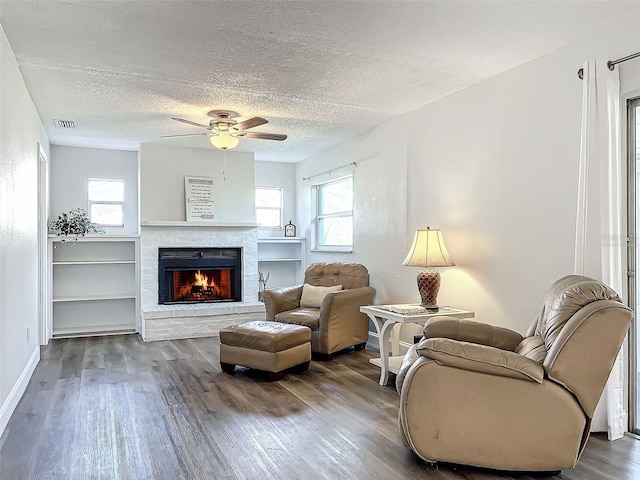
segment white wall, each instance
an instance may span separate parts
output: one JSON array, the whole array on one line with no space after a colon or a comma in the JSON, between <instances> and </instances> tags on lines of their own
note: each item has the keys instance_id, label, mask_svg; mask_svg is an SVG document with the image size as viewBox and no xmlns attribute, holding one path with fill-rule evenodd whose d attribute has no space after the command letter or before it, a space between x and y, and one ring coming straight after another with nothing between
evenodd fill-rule
<instances>
[{"instance_id":1,"label":"white wall","mask_svg":"<svg viewBox=\"0 0 640 480\"><path fill-rule=\"evenodd\" d=\"M407 144L405 120L401 118L387 122L368 133L297 164L296 178L298 195L299 235L308 237L307 247L312 248L310 221L312 214L310 210L311 186L353 172L354 184L354 244L352 253L307 252L307 263L336 261L362 263L368 268L372 285L377 291L376 303L384 303L403 300L404 290L398 287L398 279L413 273L400 265L406 254L404 238L407 227ZM302 179L310 176L352 163L356 162L358 166L341 168L330 175L319 175L307 180Z\"/></svg>"},{"instance_id":2,"label":"white wall","mask_svg":"<svg viewBox=\"0 0 640 480\"><path fill-rule=\"evenodd\" d=\"M140 149L140 221L185 221L185 205L184 176L212 177L217 194L219 221L236 222L255 222L255 200L254 157L253 153L221 151L213 148L209 149L176 147L154 144L141 144Z\"/></svg>"},{"instance_id":3,"label":"white wall","mask_svg":"<svg viewBox=\"0 0 640 480\"><path fill-rule=\"evenodd\" d=\"M38 141L48 155L49 149L48 139L26 87L14 56L3 31L0 26L0 436L23 391L39 358L38 283L38 243L37 239L38 213L38 178L37 173ZM30 338L27 342L27 328L30 332Z\"/></svg>"},{"instance_id":4,"label":"white wall","mask_svg":"<svg viewBox=\"0 0 640 480\"><path fill-rule=\"evenodd\" d=\"M545 291L555 279L573 272L582 86L575 72L587 58L618 58L637 49L637 31L632 21L593 36L583 42L524 65L416 111L408 116L409 225L411 230L430 224L444 229L450 251L458 265L444 273L440 302L475 310L479 320L511 327L523 333L537 314ZM619 66L623 91L640 88L639 67L630 63ZM594 252L591 265L599 267L599 252ZM600 277L599 269L593 268L587 274Z\"/></svg>"},{"instance_id":5,"label":"white wall","mask_svg":"<svg viewBox=\"0 0 640 480\"><path fill-rule=\"evenodd\" d=\"M410 230L429 225L443 229L448 247L458 266L443 272L443 284L439 300L443 304L453 304L476 311L478 320L507 326L523 332L538 312L544 292L555 279L573 272L577 174L580 128L581 84L575 73L582 59L561 58L555 55L513 70L421 109L409 115L409 206Z\"/></svg>"},{"instance_id":6,"label":"white wall","mask_svg":"<svg viewBox=\"0 0 640 480\"><path fill-rule=\"evenodd\" d=\"M73 208L82 208L89 212L88 201L88 178L124 179L125 185L124 227L105 227L106 234L119 235L137 235L139 229L138 212L138 152L127 151L85 148L52 145L51 149L50 196L50 214L53 219L63 212L67 212Z\"/></svg>"},{"instance_id":7,"label":"white wall","mask_svg":"<svg viewBox=\"0 0 640 480\"><path fill-rule=\"evenodd\" d=\"M366 176L367 188L356 187L354 254L309 254L309 260L359 261L371 269L372 283L378 291L376 302L419 302L415 279L417 269L400 266L416 228L442 228L456 267L443 269L439 303L472 309L478 321L506 326L522 332L537 315L546 289L556 278L573 272L575 220L582 86L576 72L586 58L618 58L637 51L637 30L633 18L606 31L591 34L583 41L454 94L383 125L368 134L343 143L329 151L299 163L297 178L361 158L357 152L369 152L372 167ZM620 66L622 88L624 92L640 89L639 59ZM310 222L308 185L298 179L299 224ZM363 169L370 162L362 161Z\"/></svg>"},{"instance_id":8,"label":"white wall","mask_svg":"<svg viewBox=\"0 0 640 480\"><path fill-rule=\"evenodd\" d=\"M291 220L297 227L296 206L296 165L292 163L273 162L255 161L255 187L271 187L283 189L283 224L288 224ZM284 236L284 230L281 228L259 228L259 237L265 237Z\"/></svg>"}]
</instances>

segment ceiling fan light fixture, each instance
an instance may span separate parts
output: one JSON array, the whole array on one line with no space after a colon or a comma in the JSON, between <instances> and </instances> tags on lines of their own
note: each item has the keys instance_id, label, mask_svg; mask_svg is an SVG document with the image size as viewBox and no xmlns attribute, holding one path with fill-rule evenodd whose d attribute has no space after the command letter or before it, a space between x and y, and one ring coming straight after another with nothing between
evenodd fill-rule
<instances>
[{"instance_id":1,"label":"ceiling fan light fixture","mask_svg":"<svg viewBox=\"0 0 640 480\"><path fill-rule=\"evenodd\" d=\"M283 134L278 134L248 131L247 130L269 123L268 120L261 117L253 117L238 123L233 117L239 116L236 112L221 110L212 110L207 114L214 118L206 125L189 120L176 117L170 117L174 120L191 125L204 128L207 131L203 133L194 133L171 135L164 135L161 137L208 136L214 147L225 150L235 148L238 144L240 140L236 137L281 141L287 139L287 135Z\"/></svg>"},{"instance_id":2,"label":"ceiling fan light fixture","mask_svg":"<svg viewBox=\"0 0 640 480\"><path fill-rule=\"evenodd\" d=\"M239 139L230 135L226 132L221 132L220 134L210 137L210 141L214 147L225 150L228 149L232 149L236 147L239 143Z\"/></svg>"}]
</instances>

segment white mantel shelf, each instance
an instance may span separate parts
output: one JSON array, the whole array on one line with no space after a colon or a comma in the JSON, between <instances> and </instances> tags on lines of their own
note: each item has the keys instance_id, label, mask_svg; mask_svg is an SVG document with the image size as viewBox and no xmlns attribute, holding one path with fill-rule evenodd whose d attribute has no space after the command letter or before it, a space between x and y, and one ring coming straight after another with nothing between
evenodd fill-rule
<instances>
[{"instance_id":1,"label":"white mantel shelf","mask_svg":"<svg viewBox=\"0 0 640 480\"><path fill-rule=\"evenodd\" d=\"M141 221L140 224L143 227L190 227L210 227L243 228L257 228L257 223L249 222L231 222L209 221L200 221L196 222L192 221Z\"/></svg>"},{"instance_id":2,"label":"white mantel shelf","mask_svg":"<svg viewBox=\"0 0 640 480\"><path fill-rule=\"evenodd\" d=\"M120 242L124 240L130 240L139 238L139 235L135 234L125 235L117 235L95 234L90 234L76 238L54 234L47 234L49 239L54 242L62 242L66 243L83 242Z\"/></svg>"}]
</instances>

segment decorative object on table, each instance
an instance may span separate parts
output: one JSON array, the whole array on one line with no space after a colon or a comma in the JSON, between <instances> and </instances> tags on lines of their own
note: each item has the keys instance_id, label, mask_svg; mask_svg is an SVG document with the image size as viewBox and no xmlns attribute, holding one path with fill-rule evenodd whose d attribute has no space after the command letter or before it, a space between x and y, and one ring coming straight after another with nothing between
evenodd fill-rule
<instances>
[{"instance_id":1,"label":"decorative object on table","mask_svg":"<svg viewBox=\"0 0 640 480\"><path fill-rule=\"evenodd\" d=\"M285 233L285 237L295 237L296 235L296 226L292 223L291 219L290 221L284 228Z\"/></svg>"},{"instance_id":2,"label":"decorative object on table","mask_svg":"<svg viewBox=\"0 0 640 480\"><path fill-rule=\"evenodd\" d=\"M79 237L83 237L88 233L104 234L105 230L100 226L91 222L86 211L81 208L75 208L66 213L62 213L55 219L49 221L47 225L49 233L60 236L60 241L64 243L70 241L75 242Z\"/></svg>"},{"instance_id":3,"label":"decorative object on table","mask_svg":"<svg viewBox=\"0 0 640 480\"><path fill-rule=\"evenodd\" d=\"M422 305L418 304L393 304L391 305L378 305L378 309L379 308L395 313L406 315L415 315L424 314L428 312Z\"/></svg>"},{"instance_id":4,"label":"decorative object on table","mask_svg":"<svg viewBox=\"0 0 640 480\"><path fill-rule=\"evenodd\" d=\"M417 276L417 283L421 298L423 307L429 310L439 310L436 301L440 286L440 275L434 267L441 267L456 266L451 258L444 242L442 231L438 229L430 229L429 227L425 230L417 230L414 237L413 243L402 265L422 267L425 268L419 272ZM426 267L432 267L427 270Z\"/></svg>"},{"instance_id":5,"label":"decorative object on table","mask_svg":"<svg viewBox=\"0 0 640 480\"><path fill-rule=\"evenodd\" d=\"M263 292L266 288L266 286L270 276L270 272L267 272L266 278L263 273L264 272L259 272L259 301L263 301Z\"/></svg>"}]
</instances>

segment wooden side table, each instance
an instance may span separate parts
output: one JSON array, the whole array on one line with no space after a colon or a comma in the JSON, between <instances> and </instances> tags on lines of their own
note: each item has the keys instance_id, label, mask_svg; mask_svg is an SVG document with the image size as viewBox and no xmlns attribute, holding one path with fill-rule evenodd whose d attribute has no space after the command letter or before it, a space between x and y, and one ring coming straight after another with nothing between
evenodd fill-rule
<instances>
[{"instance_id":1,"label":"wooden side table","mask_svg":"<svg viewBox=\"0 0 640 480\"><path fill-rule=\"evenodd\" d=\"M474 312L448 307L440 307L439 311L412 315L406 315L392 312L382 306L363 306L359 308L361 312L367 314L374 324L378 333L381 358L370 359L370 362L382 368L379 385L386 385L388 381L389 373L397 373L401 364L404 355L399 355L399 332L401 324L410 323L414 323L423 325L430 318L438 316L446 316L458 318L474 318ZM390 338L393 333L393 339Z\"/></svg>"}]
</instances>

